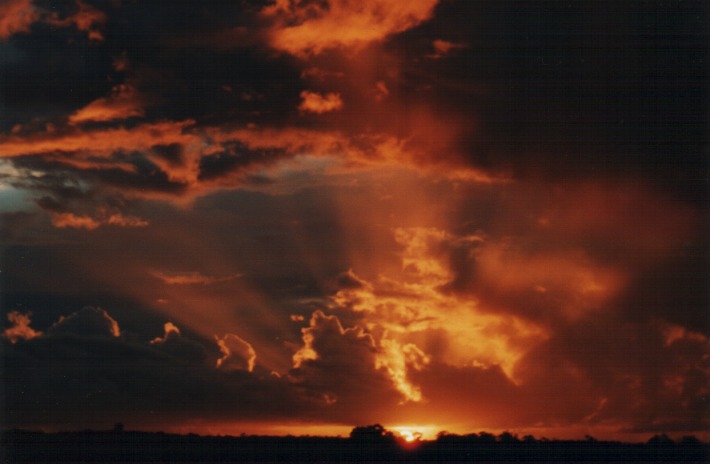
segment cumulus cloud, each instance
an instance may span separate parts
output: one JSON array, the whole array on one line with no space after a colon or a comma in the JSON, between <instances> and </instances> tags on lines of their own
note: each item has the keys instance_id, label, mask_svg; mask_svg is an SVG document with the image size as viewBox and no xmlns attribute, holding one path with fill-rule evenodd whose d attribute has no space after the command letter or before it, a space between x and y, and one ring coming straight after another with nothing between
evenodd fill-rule
<instances>
[{"instance_id":1,"label":"cumulus cloud","mask_svg":"<svg viewBox=\"0 0 710 464\"><path fill-rule=\"evenodd\" d=\"M381 353L376 357L376 367L386 369L396 388L403 396L406 401L410 401L417 402L422 400L422 396L421 389L410 381L410 376L409 372L420 370L430 362L430 357L413 343L402 344L394 339L382 338L380 342Z\"/></svg>"},{"instance_id":2,"label":"cumulus cloud","mask_svg":"<svg viewBox=\"0 0 710 464\"><path fill-rule=\"evenodd\" d=\"M381 412L394 404L402 397L396 390L386 370L377 368L377 355L378 349L372 336L358 327L344 328L336 316L328 315L319 310L313 313L308 326L302 329L302 338L303 344L293 356L294 367L289 373L288 379L307 397L313 400L320 410L312 413L333 415L352 419L358 416L360 421L376 417ZM353 405L367 404L367 410L356 411Z\"/></svg>"},{"instance_id":3,"label":"cumulus cloud","mask_svg":"<svg viewBox=\"0 0 710 464\"><path fill-rule=\"evenodd\" d=\"M182 335L180 329L174 324L168 321L164 325L164 335L161 337L157 337L150 341L150 345L156 349L173 357L183 363L189 363L198 366L205 365L209 357L205 345Z\"/></svg>"},{"instance_id":4,"label":"cumulus cloud","mask_svg":"<svg viewBox=\"0 0 710 464\"><path fill-rule=\"evenodd\" d=\"M474 364L484 366L500 365L509 376L513 376L515 364L526 352L546 338L546 328L537 322L515 316L502 314L481 306L476 299L468 295L461 296L447 292L447 286L455 277L449 261L453 252L462 247L466 250L478 249L483 239L476 235L458 236L437 228L400 228L394 231L395 239L403 249L401 256L402 273L394 276L380 276L377 281L356 287L344 287L333 295L333 302L342 310L350 311L362 317L365 325L385 331L381 338L394 346L412 345L411 353L421 353L422 360L429 357L455 364ZM447 341L443 347L438 341L443 336ZM383 353L382 365L389 362ZM392 362L402 366L401 361L393 358Z\"/></svg>"},{"instance_id":5,"label":"cumulus cloud","mask_svg":"<svg viewBox=\"0 0 710 464\"><path fill-rule=\"evenodd\" d=\"M131 337L118 337L115 322L105 311L94 308L85 308L59 320L50 330L23 343L7 344L1 351L6 375L11 379L4 391L8 401L3 418L9 426L24 427L46 426L51 428L84 427L103 429L118 421L169 430L173 427L188 427L196 423L234 421L235 416L248 423L275 418L284 418L284 411L300 411L297 397L285 381L272 376L247 372L248 359L243 359L244 367L236 369L240 355L238 339L228 335L222 339L230 349L230 354L223 367L216 370L213 357L207 355L205 343L182 335L174 324L166 322L164 336L148 344Z\"/></svg>"},{"instance_id":6,"label":"cumulus cloud","mask_svg":"<svg viewBox=\"0 0 710 464\"><path fill-rule=\"evenodd\" d=\"M167 321L164 325L164 337L157 337L150 342L152 344L165 343L170 338L181 335L179 328L171 322Z\"/></svg>"},{"instance_id":7,"label":"cumulus cloud","mask_svg":"<svg viewBox=\"0 0 710 464\"><path fill-rule=\"evenodd\" d=\"M343 108L343 102L339 93L328 93L324 95L314 92L305 90L301 92L300 96L302 100L299 109L302 112L307 112L319 114L335 111L337 111Z\"/></svg>"},{"instance_id":8,"label":"cumulus cloud","mask_svg":"<svg viewBox=\"0 0 710 464\"><path fill-rule=\"evenodd\" d=\"M54 324L48 329L48 334L69 334L82 337L121 337L121 332L118 323L104 310L100 308L92 307L87 306L80 310L65 317L63 316Z\"/></svg>"},{"instance_id":9,"label":"cumulus cloud","mask_svg":"<svg viewBox=\"0 0 710 464\"><path fill-rule=\"evenodd\" d=\"M347 0L331 0L323 3L307 2L299 0L279 0L263 9L264 16L275 18L276 24L271 32L271 44L274 48L298 55L317 54L332 48L365 46L369 43L384 40L387 36L407 30L431 18L438 0L417 0L404 3L386 0L369 0L361 2L354 2Z\"/></svg>"},{"instance_id":10,"label":"cumulus cloud","mask_svg":"<svg viewBox=\"0 0 710 464\"><path fill-rule=\"evenodd\" d=\"M225 370L245 370L250 373L254 370L256 359L256 353L252 345L247 342L240 337L234 334L228 333L222 337L214 336L215 340L219 347L222 355L216 362L216 367Z\"/></svg>"},{"instance_id":11,"label":"cumulus cloud","mask_svg":"<svg viewBox=\"0 0 710 464\"><path fill-rule=\"evenodd\" d=\"M42 332L34 330L30 325L31 323L31 313L24 314L17 311L12 311L7 314L7 319L13 325L2 332L3 337L9 340L14 344L21 340L29 340L42 335Z\"/></svg>"}]
</instances>

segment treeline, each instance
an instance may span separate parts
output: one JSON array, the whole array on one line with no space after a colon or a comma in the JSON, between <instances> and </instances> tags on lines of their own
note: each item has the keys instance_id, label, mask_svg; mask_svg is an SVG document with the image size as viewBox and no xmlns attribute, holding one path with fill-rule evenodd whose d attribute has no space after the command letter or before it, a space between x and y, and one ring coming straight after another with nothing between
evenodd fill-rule
<instances>
[{"instance_id":1,"label":"treeline","mask_svg":"<svg viewBox=\"0 0 710 464\"><path fill-rule=\"evenodd\" d=\"M589 462L612 461L641 462L709 462L710 446L690 436L676 442L664 435L658 435L642 445L608 441L600 441L588 436L581 440L550 440L529 435L522 437L506 432L496 436L486 432L464 435L440 433L436 439L409 443L378 424L354 428L348 438L334 437L294 436L280 437L243 435L239 437L186 435L125 431L119 425L111 431L91 431L50 433L16 430L3 432L0 447L3 451L0 462L129 462L133 463L152 462L219 462L223 463L320 462L469 462L478 461L501 462Z\"/></svg>"}]
</instances>

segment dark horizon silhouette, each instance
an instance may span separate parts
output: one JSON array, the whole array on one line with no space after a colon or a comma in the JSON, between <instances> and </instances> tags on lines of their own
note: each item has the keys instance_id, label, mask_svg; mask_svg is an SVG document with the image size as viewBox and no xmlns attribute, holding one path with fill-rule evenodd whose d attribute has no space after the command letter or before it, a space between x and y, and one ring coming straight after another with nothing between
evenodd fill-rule
<instances>
[{"instance_id":1,"label":"dark horizon silhouette","mask_svg":"<svg viewBox=\"0 0 710 464\"><path fill-rule=\"evenodd\" d=\"M218 436L204 436L192 433L184 435L159 432L146 432L126 429L122 423L117 423L111 430L91 430L50 433L17 429L7 430L2 433L3 462L276 462L459 462L464 461L525 462L588 462L611 461L640 462L706 462L710 456L710 445L691 435L674 440L664 434L653 435L646 443L628 443L600 440L590 436L575 440L537 438L531 435L520 437L507 431L496 435L484 431L463 435L440 432L435 439L419 439L409 441L379 424L354 427L348 437L320 436L268 436L264 435Z\"/></svg>"}]
</instances>

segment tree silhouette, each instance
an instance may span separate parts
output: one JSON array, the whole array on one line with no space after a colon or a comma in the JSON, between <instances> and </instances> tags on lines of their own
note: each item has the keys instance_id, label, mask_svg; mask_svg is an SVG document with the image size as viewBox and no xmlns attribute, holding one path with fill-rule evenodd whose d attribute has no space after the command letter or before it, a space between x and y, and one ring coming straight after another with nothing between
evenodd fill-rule
<instances>
[{"instance_id":1,"label":"tree silhouette","mask_svg":"<svg viewBox=\"0 0 710 464\"><path fill-rule=\"evenodd\" d=\"M682 445L689 446L694 446L699 445L702 443L697 437L693 435L688 435L690 436L683 436L680 441L679 443Z\"/></svg>"},{"instance_id":2,"label":"tree silhouette","mask_svg":"<svg viewBox=\"0 0 710 464\"><path fill-rule=\"evenodd\" d=\"M393 444L396 442L394 434L392 432L388 431L380 424L374 424L367 426L358 426L353 429L350 434L350 439L355 442L363 444Z\"/></svg>"},{"instance_id":3,"label":"tree silhouette","mask_svg":"<svg viewBox=\"0 0 710 464\"><path fill-rule=\"evenodd\" d=\"M498 440L500 443L507 444L519 443L520 441L516 435L514 435L507 431L505 431L498 436Z\"/></svg>"},{"instance_id":4,"label":"tree silhouette","mask_svg":"<svg viewBox=\"0 0 710 464\"><path fill-rule=\"evenodd\" d=\"M652 437L648 440L648 444L651 445L670 445L674 444L674 441L665 434L657 434Z\"/></svg>"}]
</instances>

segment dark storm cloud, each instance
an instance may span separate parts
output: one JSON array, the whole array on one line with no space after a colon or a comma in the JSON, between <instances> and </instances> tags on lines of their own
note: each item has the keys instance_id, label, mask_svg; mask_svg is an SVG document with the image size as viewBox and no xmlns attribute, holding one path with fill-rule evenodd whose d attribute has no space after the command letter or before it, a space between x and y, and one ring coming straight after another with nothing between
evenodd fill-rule
<instances>
[{"instance_id":1,"label":"dark storm cloud","mask_svg":"<svg viewBox=\"0 0 710 464\"><path fill-rule=\"evenodd\" d=\"M626 421L634 427L649 427L659 431L671 423L684 424L685 430L703 430L708 428L706 399L708 394L707 338L698 332L691 332L674 325L655 321L631 322L607 316L602 317L594 315L560 330L555 336L531 352L519 365L519 373L527 395L548 398L558 396L560 400L544 404L531 402L533 408L544 406L548 415L573 422L581 420L594 424L617 420ZM580 398L585 398L596 407L584 406ZM568 394L570 387L585 395ZM533 409L531 417L539 417L540 412Z\"/></svg>"},{"instance_id":2,"label":"dark storm cloud","mask_svg":"<svg viewBox=\"0 0 710 464\"><path fill-rule=\"evenodd\" d=\"M425 98L422 91L416 92L413 85L431 85L430 99L454 111L477 114L482 129L471 134L468 149L471 162L486 167L503 167L519 174L559 177L608 174L647 177L682 197L699 200L706 192L708 106L707 83L707 22L710 17L706 2L579 2L545 1L536 2L488 1L466 2L444 1L431 21L394 39L390 47L410 56L403 76L411 83L410 97ZM467 45L450 56L420 64L418 58L437 38Z\"/></svg>"},{"instance_id":3,"label":"dark storm cloud","mask_svg":"<svg viewBox=\"0 0 710 464\"><path fill-rule=\"evenodd\" d=\"M51 334L70 334L81 337L120 337L120 330L116 321L107 314L105 310L99 308L85 307L79 311L68 316L60 318L47 332Z\"/></svg>"},{"instance_id":4,"label":"dark storm cloud","mask_svg":"<svg viewBox=\"0 0 710 464\"><path fill-rule=\"evenodd\" d=\"M298 103L298 91L287 83L298 76L285 59L269 57L260 51L238 47L222 51L201 47L173 45L186 37L198 37L254 17L254 8L244 4L227 4L223 2L202 3L198 6L183 4L178 5L93 2L83 2L85 8L95 8L106 13L105 40L100 43L93 43L77 36L75 28L50 29L50 25L40 22L34 23L28 33L11 35L3 46L16 50L16 59L11 63L1 63L4 112L0 129L8 131L17 124L28 124L39 115L46 121L69 114L110 93L111 88L128 77L145 97L154 103L147 111L150 119L180 119L184 116L201 120L248 120L265 113L270 118L279 118L286 108L284 100ZM71 2L37 2L37 8L48 11L67 10ZM116 66L117 60L130 63L128 67Z\"/></svg>"},{"instance_id":5,"label":"dark storm cloud","mask_svg":"<svg viewBox=\"0 0 710 464\"><path fill-rule=\"evenodd\" d=\"M284 155L281 151L273 149L252 150L243 144L238 142L225 144L225 151L217 154L205 156L200 159L198 180L209 180L228 175L243 168L249 168L253 169L255 165L267 165L275 162Z\"/></svg>"},{"instance_id":6,"label":"dark storm cloud","mask_svg":"<svg viewBox=\"0 0 710 464\"><path fill-rule=\"evenodd\" d=\"M57 322L46 335L38 334L35 338L3 347L5 374L12 376L13 382L6 387L7 411L4 426L35 426L44 424L53 427L105 426L117 420L164 424L166 418L191 416L196 420L239 417L246 421L281 415L285 411L295 412L299 409L297 398L289 392L286 384L263 371L250 374L238 371L220 372L214 368L215 357L206 358L203 347L194 340L184 339L178 332L167 335L165 340L152 344L142 343L121 336L117 323L105 311L94 308L86 308Z\"/></svg>"},{"instance_id":7,"label":"dark storm cloud","mask_svg":"<svg viewBox=\"0 0 710 464\"><path fill-rule=\"evenodd\" d=\"M347 421L374 420L398 399L398 395L383 369L375 370L377 349L373 338L358 328L344 328L336 316L326 316L322 311L317 311L312 314L309 326L303 329L303 346L294 355L294 368L288 374L293 380L295 386L309 396L314 396L313 400L320 405L320 411L312 411L313 415L326 414ZM366 410L362 410L358 405L367 405Z\"/></svg>"},{"instance_id":8,"label":"dark storm cloud","mask_svg":"<svg viewBox=\"0 0 710 464\"><path fill-rule=\"evenodd\" d=\"M471 209L483 212L462 228L464 233L473 230L485 230L485 240L445 251L455 275L446 286L456 292L475 295L487 304L501 310L506 308L535 320L548 320L571 315L559 310L573 300L587 301L588 308L611 309L635 320L659 317L708 333L707 319L702 316L707 300L706 285L700 283L708 276L705 218L703 214L684 202L667 196L646 184L613 180L576 183L529 183L509 186L487 195L466 197L461 213L462 223ZM595 294L594 284L609 289Z\"/></svg>"},{"instance_id":9,"label":"dark storm cloud","mask_svg":"<svg viewBox=\"0 0 710 464\"><path fill-rule=\"evenodd\" d=\"M59 428L104 427L118 420L132 423L166 425L166 421L178 419L182 423L193 421L235 421L248 424L270 419L290 420L296 417L307 420L352 421L377 419L377 411L396 400L396 395L386 377L373 366L374 348L367 336L354 330L344 329L334 317L315 315L310 327L304 331L304 350L314 350L314 357L307 356L285 377L275 376L258 365L258 356L248 342L233 334L214 338L222 353L216 355L214 346L206 347L207 342L184 336L173 323L165 323L165 335L145 343L123 333L116 321L103 309L88 307L59 319L46 334L32 330L30 320L19 316L11 318L14 329L3 332L3 358L6 374L12 376L13 382L6 387L7 410L4 425L30 427L40 425ZM359 406L366 402L369 411L363 414ZM365 378L369 379L364 390L361 381ZM333 368L342 374L333 377Z\"/></svg>"}]
</instances>

